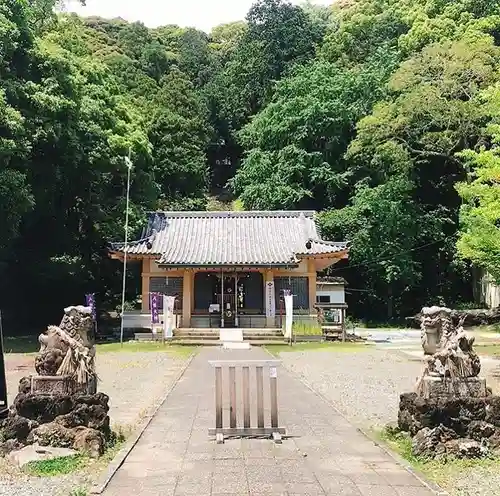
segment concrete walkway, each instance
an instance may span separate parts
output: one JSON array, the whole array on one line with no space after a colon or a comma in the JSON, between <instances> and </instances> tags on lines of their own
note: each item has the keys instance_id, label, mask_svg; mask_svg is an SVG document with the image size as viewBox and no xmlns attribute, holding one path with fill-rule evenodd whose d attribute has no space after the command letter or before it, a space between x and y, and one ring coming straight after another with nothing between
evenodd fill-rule
<instances>
[{"instance_id":1,"label":"concrete walkway","mask_svg":"<svg viewBox=\"0 0 500 496\"><path fill-rule=\"evenodd\" d=\"M247 351L226 351L204 348L193 361L104 492L104 496L133 495L141 496L204 495L269 495L404 496L430 496L432 492L331 408L329 404L282 368L278 369L278 385L280 420L279 424L287 429L287 436L282 445L276 445L269 439L230 439L220 446L208 437L208 428L215 426L214 405L214 372L207 361L213 359L270 359L269 355L257 347ZM252 404L256 397L252 391ZM269 404L266 391L265 402Z\"/></svg>"}]
</instances>

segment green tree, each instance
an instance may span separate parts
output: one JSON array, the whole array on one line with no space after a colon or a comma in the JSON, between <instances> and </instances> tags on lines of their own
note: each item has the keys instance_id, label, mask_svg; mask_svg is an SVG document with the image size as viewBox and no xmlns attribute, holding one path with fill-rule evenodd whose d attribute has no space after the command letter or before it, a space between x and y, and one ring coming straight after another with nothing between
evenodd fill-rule
<instances>
[{"instance_id":1,"label":"green tree","mask_svg":"<svg viewBox=\"0 0 500 496\"><path fill-rule=\"evenodd\" d=\"M481 91L498 81L499 48L491 40L479 39L473 43L462 41L433 44L401 65L390 80L391 98L375 106L373 113L359 122L356 139L351 143L347 156L351 172L358 176L366 176L352 200L352 205L363 205L354 229L346 222L343 233L348 237L350 231L358 237L358 226L364 222L375 230L365 243L357 242L353 252L371 268L364 266L358 269L358 280L366 280L361 275L384 268L387 262L373 257L380 240L376 226L370 220L372 213L378 209L380 199L374 192L386 187L391 191L403 181L407 186L406 193L399 196L400 208L412 213L401 226L408 226L403 232L405 243L400 245L394 235L388 234L388 243L404 252L410 249L416 272L412 284L403 268L412 265L403 257L394 257L392 262L400 264L400 272L393 272L401 280L392 280L391 285L400 289L410 283L412 299L410 305L430 303L435 293L452 298L460 275L449 276L454 263L455 246L460 200L455 190L455 183L464 178L463 162L455 155L459 151L480 145L484 127L491 117L490 107L481 99ZM405 311L404 301L392 299L386 306L401 313ZM358 253L359 249L367 250L363 256ZM373 188L374 194L369 194L367 188ZM423 281L418 286L414 281ZM391 289L391 296L397 294ZM368 251L369 243L374 243Z\"/></svg>"},{"instance_id":2,"label":"green tree","mask_svg":"<svg viewBox=\"0 0 500 496\"><path fill-rule=\"evenodd\" d=\"M81 299L84 290L99 281L98 285L105 291L107 275L101 272L105 241L121 232L124 204L124 187L126 172L122 157L132 149L136 167L132 193L133 225L144 208L153 207L156 197L147 136L132 120L126 107L121 105L115 82L106 67L85 53L81 38L76 36L73 23L64 23L45 31L36 39L31 22L32 12L27 3L14 1L2 5L3 23L11 28L12 49L2 54L2 70L7 71L2 81L2 117L3 122L0 156L5 166L0 173L1 217L6 218L8 242L15 242L15 256L7 256L6 276L20 284L11 286L6 298L14 306L26 289L23 280L38 287L40 297L33 303L34 315L44 316L60 311L60 306Z\"/></svg>"},{"instance_id":3,"label":"green tree","mask_svg":"<svg viewBox=\"0 0 500 496\"><path fill-rule=\"evenodd\" d=\"M210 41L209 48L212 55L216 57L216 63L218 67L219 63L223 67L239 44L246 33L247 25L245 21L235 21L237 22L228 23L219 25L213 28L210 34Z\"/></svg>"},{"instance_id":4,"label":"green tree","mask_svg":"<svg viewBox=\"0 0 500 496\"><path fill-rule=\"evenodd\" d=\"M279 83L273 100L242 130L241 139L247 153L242 164L232 182L235 192L248 208L311 208L321 210L335 205L343 206L348 199L349 187L352 183L352 175L344 156L354 135L357 121L370 112L374 103L385 94L384 83L393 71L397 60L390 51L382 50L366 65L353 69L345 69L329 62L321 61L306 65L297 70L295 74Z\"/></svg>"},{"instance_id":5,"label":"green tree","mask_svg":"<svg viewBox=\"0 0 500 496\"><path fill-rule=\"evenodd\" d=\"M203 208L209 180L205 152L209 135L207 120L202 103L194 91L194 87L187 77L178 69L174 69L162 81L162 86L155 99L156 112L152 115L149 136L153 149L154 168L156 181L160 186L162 194L162 205L166 207L197 209Z\"/></svg>"},{"instance_id":6,"label":"green tree","mask_svg":"<svg viewBox=\"0 0 500 496\"><path fill-rule=\"evenodd\" d=\"M463 201L460 214L461 226L460 237L458 241L458 252L464 258L472 261L475 265L484 269L493 277L497 284L500 284L500 155L498 147L500 143L500 86L497 85L486 92L484 96L485 102L494 115L487 132L491 138L491 146L484 147L479 151L470 150L462 154L468 165L468 175L467 180L457 184L457 189Z\"/></svg>"},{"instance_id":7,"label":"green tree","mask_svg":"<svg viewBox=\"0 0 500 496\"><path fill-rule=\"evenodd\" d=\"M239 164L242 150L236 136L237 132L259 111L270 101L276 82L295 66L308 61L314 56L316 45L320 40L321 36L310 17L300 8L282 0L258 0L252 7L246 17L247 29L223 70L219 72L212 78L205 91L213 127L216 131L210 148L209 159L216 186L223 186L234 174Z\"/></svg>"},{"instance_id":8,"label":"green tree","mask_svg":"<svg viewBox=\"0 0 500 496\"><path fill-rule=\"evenodd\" d=\"M332 61L341 61L346 64L361 63L382 46L398 47L404 57L409 57L431 44L443 41L458 41L465 38L471 41L485 35L492 35L498 43L500 39L500 6L495 2L484 0L359 0L335 3L333 7L337 25L330 29L321 50L322 56Z\"/></svg>"},{"instance_id":9,"label":"green tree","mask_svg":"<svg viewBox=\"0 0 500 496\"><path fill-rule=\"evenodd\" d=\"M434 219L415 203L407 202L415 187L409 176L400 175L391 181L372 188L363 183L359 184L351 205L342 209L327 212L320 218L324 234L334 239L345 239L351 242L350 263L362 277L349 278L350 285L364 289L360 298L363 304L372 306L372 312L364 314L383 321L393 319L404 306L406 299L413 288L423 280L419 260L415 258L413 250L423 235L422 230L431 229Z\"/></svg>"}]
</instances>

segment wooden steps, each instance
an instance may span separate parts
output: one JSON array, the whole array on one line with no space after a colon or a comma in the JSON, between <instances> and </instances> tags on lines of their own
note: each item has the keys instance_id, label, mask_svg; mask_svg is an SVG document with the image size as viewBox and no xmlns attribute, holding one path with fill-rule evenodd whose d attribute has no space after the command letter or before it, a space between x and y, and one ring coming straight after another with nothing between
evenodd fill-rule
<instances>
[{"instance_id":1,"label":"wooden steps","mask_svg":"<svg viewBox=\"0 0 500 496\"><path fill-rule=\"evenodd\" d=\"M187 339L179 340L174 338L171 342L177 345L182 346L222 346L222 342L219 340L207 340ZM285 342L282 338L281 340L246 340L243 342L248 343L252 346L261 346L281 344L285 344Z\"/></svg>"},{"instance_id":2,"label":"wooden steps","mask_svg":"<svg viewBox=\"0 0 500 496\"><path fill-rule=\"evenodd\" d=\"M181 329L183 328L174 330L174 336L170 341L179 344L202 345L220 345L219 333L219 329L207 329L199 328ZM284 339L283 332L279 329L240 329L243 333L244 342L256 345L283 343ZM135 333L135 341L153 341L153 333L150 332Z\"/></svg>"}]
</instances>

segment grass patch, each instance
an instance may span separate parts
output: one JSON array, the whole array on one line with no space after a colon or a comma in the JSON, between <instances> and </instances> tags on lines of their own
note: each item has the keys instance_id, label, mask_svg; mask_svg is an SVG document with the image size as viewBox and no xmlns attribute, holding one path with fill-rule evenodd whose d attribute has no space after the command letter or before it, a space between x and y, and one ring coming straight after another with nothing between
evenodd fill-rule
<instances>
[{"instance_id":1,"label":"grass patch","mask_svg":"<svg viewBox=\"0 0 500 496\"><path fill-rule=\"evenodd\" d=\"M49 477L69 474L85 468L89 464L90 460L89 458L83 455L76 455L67 457L57 458L50 460L46 460L31 462L26 465L24 469L27 474L42 477Z\"/></svg>"},{"instance_id":2,"label":"grass patch","mask_svg":"<svg viewBox=\"0 0 500 496\"><path fill-rule=\"evenodd\" d=\"M500 468L500 459L497 457L492 457L480 459L463 459L449 458L441 460L429 460L417 457L412 452L412 442L409 434L400 432L390 428L386 428L376 433L377 437L393 451L397 453L428 479L434 482L452 494L473 494L468 492L461 492L468 479L472 481L472 475L475 474L476 476L480 473L487 477L489 473L493 474L498 472Z\"/></svg>"},{"instance_id":3,"label":"grass patch","mask_svg":"<svg viewBox=\"0 0 500 496\"><path fill-rule=\"evenodd\" d=\"M36 336L30 336L8 337L3 337L4 352L7 353L24 354L28 354L37 353L40 348L40 344L38 341L38 335Z\"/></svg>"},{"instance_id":4,"label":"grass patch","mask_svg":"<svg viewBox=\"0 0 500 496\"><path fill-rule=\"evenodd\" d=\"M80 488L73 489L69 494L69 496L89 496L89 493L87 489L85 488L80 487Z\"/></svg>"},{"instance_id":5,"label":"grass patch","mask_svg":"<svg viewBox=\"0 0 500 496\"><path fill-rule=\"evenodd\" d=\"M180 357L188 357L198 349L194 346L185 346L175 345L168 343L164 344L161 342L144 342L128 341L123 343L122 347L120 343L113 343L97 344L96 349L98 353L115 352L129 352L133 351L144 352L167 352ZM5 353L22 354L31 354L36 353L40 350L40 345L38 341L38 336L24 336L22 337L4 337L4 349Z\"/></svg>"},{"instance_id":6,"label":"grass patch","mask_svg":"<svg viewBox=\"0 0 500 496\"><path fill-rule=\"evenodd\" d=\"M164 344L161 342L143 342L129 341L123 343L123 347L120 343L114 343L98 344L96 347L97 353L118 352L166 352L182 357L188 357L198 349L194 346L183 346L170 344L168 343Z\"/></svg>"},{"instance_id":7,"label":"grass patch","mask_svg":"<svg viewBox=\"0 0 500 496\"><path fill-rule=\"evenodd\" d=\"M482 332L495 334L499 334L500 332L500 325L498 324L495 324L491 325L486 325L474 327L470 329L470 330L474 332ZM469 330L469 329L466 329L466 331Z\"/></svg>"},{"instance_id":8,"label":"grass patch","mask_svg":"<svg viewBox=\"0 0 500 496\"><path fill-rule=\"evenodd\" d=\"M391 428L386 428L375 433L378 438L390 447L390 448L412 464L417 464L421 462L414 456L412 452L412 442L409 434L401 432Z\"/></svg>"},{"instance_id":9,"label":"grass patch","mask_svg":"<svg viewBox=\"0 0 500 496\"><path fill-rule=\"evenodd\" d=\"M475 347L476 352L480 355L485 355L490 356L496 358L500 358L500 344L493 344L483 345L477 344Z\"/></svg>"},{"instance_id":10,"label":"grass patch","mask_svg":"<svg viewBox=\"0 0 500 496\"><path fill-rule=\"evenodd\" d=\"M349 343L327 342L321 343L297 343L291 346L285 344L267 345L266 348L269 352L276 356L284 352L313 351L322 351L345 352L361 352L370 349L370 345L354 343Z\"/></svg>"},{"instance_id":11,"label":"grass patch","mask_svg":"<svg viewBox=\"0 0 500 496\"><path fill-rule=\"evenodd\" d=\"M85 472L94 475L107 467L119 451L123 446L126 440L126 435L123 429L119 427L113 431L104 453L99 459L93 459L84 454L77 454L73 456L56 458L51 460L46 460L31 462L24 467L23 471L29 475L41 477L51 477L65 475L77 472ZM86 488L76 488L69 494L76 496L87 494Z\"/></svg>"},{"instance_id":12,"label":"grass patch","mask_svg":"<svg viewBox=\"0 0 500 496\"><path fill-rule=\"evenodd\" d=\"M294 335L303 336L322 336L322 329L319 324L315 325L302 322L295 322L292 326L292 331Z\"/></svg>"}]
</instances>

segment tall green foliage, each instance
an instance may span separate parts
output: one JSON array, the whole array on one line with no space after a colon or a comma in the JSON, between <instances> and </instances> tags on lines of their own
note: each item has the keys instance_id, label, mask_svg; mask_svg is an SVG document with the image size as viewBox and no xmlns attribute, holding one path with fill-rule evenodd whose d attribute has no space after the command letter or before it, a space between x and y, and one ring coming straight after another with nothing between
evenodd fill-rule
<instances>
[{"instance_id":1,"label":"tall green foliage","mask_svg":"<svg viewBox=\"0 0 500 496\"><path fill-rule=\"evenodd\" d=\"M348 198L346 191L353 180L353 173L344 157L350 142L354 138L356 122L370 111L374 103L385 94L384 84L395 66L395 55L387 49L379 52L363 66L345 70L336 64L320 60L301 67L295 74L279 83L273 100L241 131L241 141L247 151L241 167L232 182L236 192L248 208L312 208L321 210L335 205L340 207L344 205Z\"/></svg>"},{"instance_id":2,"label":"tall green foliage","mask_svg":"<svg viewBox=\"0 0 500 496\"><path fill-rule=\"evenodd\" d=\"M213 164L214 180L217 185L222 186L234 175L241 159L242 147L237 138L237 133L246 123L270 101L276 82L289 72L292 68L313 58L316 46L321 40L321 31L309 16L300 8L282 0L257 0L248 12L246 28L223 69L216 73L207 86L206 93L212 116L211 121L215 130L213 141L211 160Z\"/></svg>"},{"instance_id":3,"label":"tall green foliage","mask_svg":"<svg viewBox=\"0 0 500 496\"><path fill-rule=\"evenodd\" d=\"M112 308L120 285L119 266L107 258L106 241L122 238L126 182L125 155L132 157L131 226L137 233L149 208L202 209L213 203L211 193L249 208L305 208L319 210L323 236L351 241L350 265L331 269L332 273L345 275L354 291L349 310L360 317L383 319L402 317L425 304L471 298L470 262L488 271L499 283L498 186L500 123L500 5L486 0L345 0L325 9L307 2L301 7L284 0L256 0L245 20L215 27L211 33L167 24L152 30L140 23L54 13L55 0L4 0L0 8L0 275L16 283L0 295L8 311L20 308L27 286L38 288L34 314L44 322L59 314L61 305L82 300L85 291L98 291L98 300ZM130 281L131 299L138 290Z\"/></svg>"},{"instance_id":4,"label":"tall green foliage","mask_svg":"<svg viewBox=\"0 0 500 496\"><path fill-rule=\"evenodd\" d=\"M0 5L1 34L7 39L1 50L0 107L0 219L2 223L2 241L0 245L0 271L14 282L2 300L13 309L21 304L27 281L39 291L32 305L34 315L44 319L53 312L58 314L62 305L81 300L85 291L98 290L100 300L112 299L119 287L118 266L110 264L105 248L107 241L123 237L127 170L123 158L130 153L134 165L131 189L131 225L134 230L141 226L145 211L175 201L177 206L202 206L207 182L204 150L207 139L205 115L187 77L173 67L164 46L160 49L150 30L139 24L97 22L100 32L95 29L96 20L86 25L74 17L54 17L51 27L39 27L37 4L11 0ZM153 101L161 111L151 115Z\"/></svg>"},{"instance_id":5,"label":"tall green foliage","mask_svg":"<svg viewBox=\"0 0 500 496\"><path fill-rule=\"evenodd\" d=\"M457 184L457 189L464 203L461 209L461 219L462 227L458 244L459 254L466 259L472 260L477 266L486 270L494 279L496 283L500 285L500 155L498 147L500 140L500 85L497 84L482 95L484 103L492 114L492 121L488 128L488 134L491 139L490 144L484 146L478 151L470 150L462 154L468 165L468 171L467 180Z\"/></svg>"},{"instance_id":6,"label":"tall green foliage","mask_svg":"<svg viewBox=\"0 0 500 496\"><path fill-rule=\"evenodd\" d=\"M460 202L454 185L465 178L464 158L456 154L462 150L479 147L486 139L484 128L491 119L491 109L481 96L483 91L498 81L498 51L500 12L498 5L484 2L361 0L337 4L317 60L279 83L273 100L244 128L240 138L246 157L231 184L246 206L257 208L313 208L327 211L321 217L323 232L331 238L351 240L351 269L343 272L354 287L362 289L351 308L380 319L404 315L422 304L468 297L464 266L455 256Z\"/></svg>"}]
</instances>

